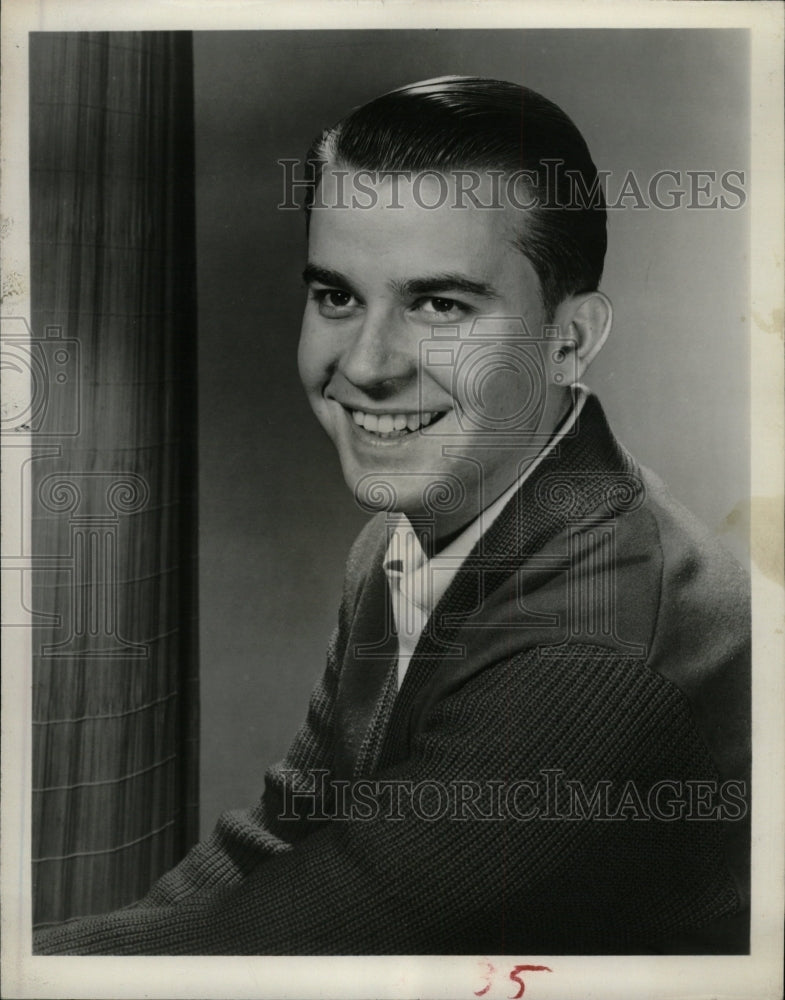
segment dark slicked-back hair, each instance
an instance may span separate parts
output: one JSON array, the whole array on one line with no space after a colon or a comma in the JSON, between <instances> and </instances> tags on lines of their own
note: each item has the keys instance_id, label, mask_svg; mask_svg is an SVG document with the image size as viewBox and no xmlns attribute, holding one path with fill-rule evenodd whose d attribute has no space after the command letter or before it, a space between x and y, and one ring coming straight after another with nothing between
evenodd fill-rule
<instances>
[{"instance_id":1,"label":"dark slicked-back hair","mask_svg":"<svg viewBox=\"0 0 785 1000\"><path fill-rule=\"evenodd\" d=\"M446 77L415 83L383 95L358 108L317 138L307 156L314 184L305 206L309 210L324 166L385 172L477 170L502 170L507 175L528 170L536 181L529 183L526 219L516 243L538 274L544 308L551 318L558 304L569 295L597 289L601 277L607 241L605 204L595 167L585 141L571 119L555 104L528 88L508 82L474 77ZM576 198L576 179L581 191L593 193L591 197Z\"/></svg>"}]
</instances>

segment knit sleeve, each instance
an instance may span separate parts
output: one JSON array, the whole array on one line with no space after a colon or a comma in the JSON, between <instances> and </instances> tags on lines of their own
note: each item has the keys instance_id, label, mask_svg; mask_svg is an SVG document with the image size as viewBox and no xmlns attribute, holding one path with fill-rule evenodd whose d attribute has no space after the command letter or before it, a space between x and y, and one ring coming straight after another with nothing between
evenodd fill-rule
<instances>
[{"instance_id":1,"label":"knit sleeve","mask_svg":"<svg viewBox=\"0 0 785 1000\"><path fill-rule=\"evenodd\" d=\"M577 646L549 658L532 650L489 668L435 705L423 730L414 736L407 760L345 791L342 809L316 831L251 868L249 853L242 874L173 905L153 900L140 907L49 929L37 941L40 953L125 954L623 953L653 948L658 940L733 912L739 901L722 859L718 821L693 822L673 804L690 782L710 782L717 777L680 693L639 662ZM651 790L666 781L669 791L653 812Z\"/></svg>"}]
</instances>

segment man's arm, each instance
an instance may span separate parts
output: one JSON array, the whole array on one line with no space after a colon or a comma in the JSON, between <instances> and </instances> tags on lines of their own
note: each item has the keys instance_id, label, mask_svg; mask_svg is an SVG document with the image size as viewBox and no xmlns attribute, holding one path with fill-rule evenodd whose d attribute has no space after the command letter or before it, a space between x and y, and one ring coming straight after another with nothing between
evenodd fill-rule
<instances>
[{"instance_id":1,"label":"man's arm","mask_svg":"<svg viewBox=\"0 0 785 1000\"><path fill-rule=\"evenodd\" d=\"M552 658L533 651L491 667L437 704L405 763L378 775L354 817L331 821L281 854L257 853L260 861L230 886L183 899L176 905L148 905L44 931L36 945L41 953L112 954L286 954L616 952L644 950L666 937L734 911L738 899L721 857L718 824L640 816L634 795L615 818L576 815L573 801L579 787L584 807L604 781L612 783L611 810L616 813L622 789L631 781L645 806L649 789L661 780L712 779L713 768L679 691L640 663L605 652L575 646ZM536 800L526 781L539 785Z\"/></svg>"}]
</instances>

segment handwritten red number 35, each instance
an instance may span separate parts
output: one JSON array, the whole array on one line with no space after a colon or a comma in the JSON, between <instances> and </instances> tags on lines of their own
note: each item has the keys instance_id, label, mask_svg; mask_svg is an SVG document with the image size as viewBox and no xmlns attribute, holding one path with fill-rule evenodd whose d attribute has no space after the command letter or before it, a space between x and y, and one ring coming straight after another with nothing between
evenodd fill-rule
<instances>
[{"instance_id":1,"label":"handwritten red number 35","mask_svg":"<svg viewBox=\"0 0 785 1000\"><path fill-rule=\"evenodd\" d=\"M519 1000L525 993L525 983L521 975L524 972L553 972L549 967L541 965L520 964L513 967L509 973L509 980L517 984L518 989L515 993L510 995L509 1000ZM495 967L488 961L484 962L486 970L483 976L487 984L479 990L474 991L474 995L478 997L484 996L491 988L496 971Z\"/></svg>"}]
</instances>

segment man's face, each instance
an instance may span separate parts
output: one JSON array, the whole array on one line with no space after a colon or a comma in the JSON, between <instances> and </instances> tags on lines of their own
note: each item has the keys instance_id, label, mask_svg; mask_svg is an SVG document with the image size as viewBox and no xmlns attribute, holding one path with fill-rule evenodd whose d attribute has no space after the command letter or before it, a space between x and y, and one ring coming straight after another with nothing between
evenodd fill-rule
<instances>
[{"instance_id":1,"label":"man's face","mask_svg":"<svg viewBox=\"0 0 785 1000\"><path fill-rule=\"evenodd\" d=\"M426 178L416 190L401 181L394 197L390 178L373 186L377 196L373 208L350 207L335 189L339 181L333 171L324 171L321 192L324 207L311 213L307 275L308 291L299 350L299 371L314 412L337 448L347 485L361 497L373 496L372 484L383 482L394 492L394 509L417 515L429 510L426 488L438 481L452 492L459 481L464 500L440 519L454 529L475 516L517 478L522 458L533 457L542 445L542 431L555 423L565 404L565 391L554 380L547 351L545 379L533 377L531 366L521 366L506 346L520 345L521 319L532 336L539 339L546 319L535 269L512 243L524 220L512 207L490 209L471 204L458 210L434 177ZM541 435L513 433L517 414ZM479 342L483 350L463 372L457 368ZM476 335L482 330L493 334L488 344ZM351 176L342 182L344 191L352 191ZM495 345L503 347L494 365Z\"/></svg>"}]
</instances>

